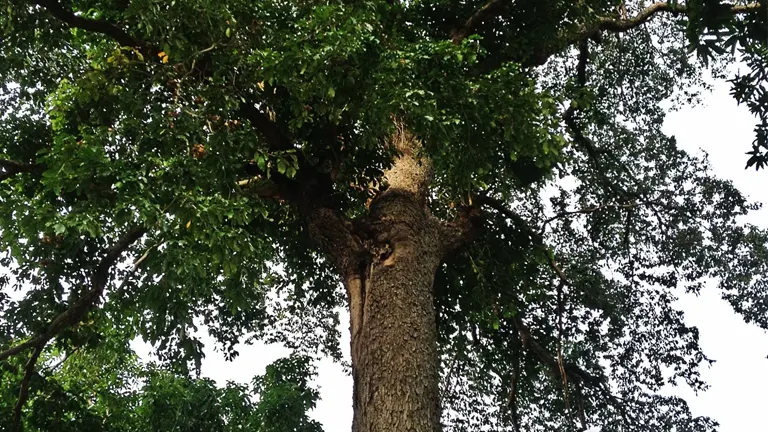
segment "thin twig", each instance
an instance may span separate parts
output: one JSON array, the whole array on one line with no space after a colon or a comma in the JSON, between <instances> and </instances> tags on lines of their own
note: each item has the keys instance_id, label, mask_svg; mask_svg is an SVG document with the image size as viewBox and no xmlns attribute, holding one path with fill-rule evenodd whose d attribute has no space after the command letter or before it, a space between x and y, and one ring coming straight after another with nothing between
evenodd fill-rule
<instances>
[{"instance_id":1,"label":"thin twig","mask_svg":"<svg viewBox=\"0 0 768 432\"><path fill-rule=\"evenodd\" d=\"M606 204L561 212L545 220L542 225L539 232L542 233L545 231L547 225L556 220L569 216L579 214L589 214L612 208L619 209L630 209L641 206L657 204L659 200L649 200L641 202L622 204Z\"/></svg>"},{"instance_id":2,"label":"thin twig","mask_svg":"<svg viewBox=\"0 0 768 432\"><path fill-rule=\"evenodd\" d=\"M47 368L46 371L54 371L63 365L70 357L78 352L80 347L76 347L71 351L67 353L66 354L62 359L53 365Z\"/></svg>"}]
</instances>

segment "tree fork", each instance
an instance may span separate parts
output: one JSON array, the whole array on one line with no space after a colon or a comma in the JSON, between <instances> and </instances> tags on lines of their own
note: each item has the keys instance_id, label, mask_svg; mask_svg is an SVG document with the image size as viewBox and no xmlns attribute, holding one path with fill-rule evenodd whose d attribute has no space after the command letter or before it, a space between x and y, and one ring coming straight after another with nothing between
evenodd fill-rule
<instances>
[{"instance_id":1,"label":"tree fork","mask_svg":"<svg viewBox=\"0 0 768 432\"><path fill-rule=\"evenodd\" d=\"M429 213L426 206L426 192L432 173L429 161L419 155L419 142L401 124L397 124L397 130L389 139L400 155L384 177L388 188L371 203L369 216L372 238L367 246L368 258L346 282L351 302L352 361L354 384L353 404L354 408L353 432L392 431L440 431L439 370L436 322L432 288L435 271L441 260L442 238L435 219Z\"/></svg>"},{"instance_id":2,"label":"tree fork","mask_svg":"<svg viewBox=\"0 0 768 432\"><path fill-rule=\"evenodd\" d=\"M334 262L347 291L350 311L351 353L354 384L353 395L354 416L352 432L397 431L440 431L439 360L433 286L435 272L445 256L471 239L477 219L472 211L467 212L456 222L443 222L432 216L427 207L427 194L433 171L428 158L421 153L421 145L403 124L396 122L396 130L389 138L389 143L398 153L393 165L383 174L387 188L371 202L368 214L364 220L346 221L329 209L314 209L309 220L309 233Z\"/></svg>"}]
</instances>

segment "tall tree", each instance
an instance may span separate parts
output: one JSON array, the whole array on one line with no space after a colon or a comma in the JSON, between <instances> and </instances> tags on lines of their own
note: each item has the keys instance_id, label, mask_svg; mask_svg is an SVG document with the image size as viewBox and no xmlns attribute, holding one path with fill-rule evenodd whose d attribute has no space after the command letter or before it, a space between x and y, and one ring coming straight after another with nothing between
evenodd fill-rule
<instances>
[{"instance_id":1,"label":"tall tree","mask_svg":"<svg viewBox=\"0 0 768 432\"><path fill-rule=\"evenodd\" d=\"M706 66L722 74L739 57L750 71L732 78L734 95L761 119L747 166L764 167L768 146L765 62L768 58L768 8L758 3L697 0L660 2L605 0L286 1L282 0L3 0L0 49L0 243L5 268L0 339L0 413L9 430L318 430L318 425L305 417L318 395L308 387L309 358L327 354L339 360L338 310L349 310L355 432L518 430L573 430L599 426L601 430L708 431L717 427L712 419L692 416L683 400L658 394L663 384L680 382L704 390L698 368L709 361L673 303L680 290L699 291L705 278L716 277L725 299L747 320L768 329L767 233L737 219L755 208L730 183L713 177L705 158L687 154L661 131L665 110L698 100ZM258 339L287 344L297 355L277 363L252 385L217 388L197 378L203 347L195 332L202 323L230 358L239 342ZM155 345L160 365L138 364L127 343L139 336ZM27 289L22 299L10 295L13 287Z\"/></svg>"}]
</instances>

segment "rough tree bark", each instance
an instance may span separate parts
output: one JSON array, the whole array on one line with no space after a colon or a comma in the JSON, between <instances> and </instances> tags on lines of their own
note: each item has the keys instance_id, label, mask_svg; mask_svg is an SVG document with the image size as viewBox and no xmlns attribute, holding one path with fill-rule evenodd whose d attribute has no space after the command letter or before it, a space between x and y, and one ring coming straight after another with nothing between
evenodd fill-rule
<instances>
[{"instance_id":1,"label":"rough tree bark","mask_svg":"<svg viewBox=\"0 0 768 432\"><path fill-rule=\"evenodd\" d=\"M310 229L337 266L347 290L350 308L352 369L354 381L353 404L354 409L353 432L440 432L439 361L433 291L434 275L444 256L464 241L469 231L469 219L449 223L443 222L432 216L427 207L427 193L432 171L428 160L419 154L420 144L401 124L389 140L400 153L391 169L385 172L386 189L371 202L369 215L362 221L344 223L328 209L316 211Z\"/></svg>"},{"instance_id":2,"label":"rough tree bark","mask_svg":"<svg viewBox=\"0 0 768 432\"><path fill-rule=\"evenodd\" d=\"M426 193L432 170L425 158L419 159L417 141L402 128L391 139L402 155L385 175L386 190L371 203L370 217L373 239L368 262L346 275L345 281L350 297L354 389L353 402L354 409L353 432L392 431L420 431L431 432L440 430L440 412L438 388L439 366L432 288L435 271L440 263L443 245L439 227L426 209Z\"/></svg>"}]
</instances>

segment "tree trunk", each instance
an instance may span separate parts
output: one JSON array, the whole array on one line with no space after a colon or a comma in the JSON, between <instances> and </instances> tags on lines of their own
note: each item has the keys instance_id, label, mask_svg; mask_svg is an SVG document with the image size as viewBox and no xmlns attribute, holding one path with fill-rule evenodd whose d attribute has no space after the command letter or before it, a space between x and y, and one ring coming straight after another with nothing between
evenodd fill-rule
<instances>
[{"instance_id":1,"label":"tree trunk","mask_svg":"<svg viewBox=\"0 0 768 432\"><path fill-rule=\"evenodd\" d=\"M351 325L352 339L352 366L354 382L353 404L354 408L353 432L436 432L440 430L440 410L438 389L439 375L439 360L437 348L435 312L433 302L432 286L435 271L439 263L435 248L427 245L431 242L416 232L403 233L403 240L393 245L393 251L386 251L357 276L347 280L348 291L363 294L353 296Z\"/></svg>"},{"instance_id":2,"label":"tree trunk","mask_svg":"<svg viewBox=\"0 0 768 432\"><path fill-rule=\"evenodd\" d=\"M443 241L439 225L426 208L426 195L432 169L428 161L418 156L419 144L410 133L400 127L391 142L401 154L391 169L385 173L386 190L371 203L369 218L371 243L367 246L368 259L345 279L350 300L351 324L351 350L354 385L353 400L354 413L353 432L436 432L440 431L439 366L436 332L436 321L432 291L435 272L442 258Z\"/></svg>"},{"instance_id":3,"label":"tree trunk","mask_svg":"<svg viewBox=\"0 0 768 432\"><path fill-rule=\"evenodd\" d=\"M353 400L354 414L352 432L440 432L439 361L433 290L434 275L445 254L456 247L468 231L465 221L458 223L444 223L431 215L427 207L427 194L431 173L430 162L419 154L420 143L399 124L398 131L389 140L401 154L385 175L386 189L371 202L369 214L362 221L345 221L330 209L316 209L310 219L309 231L315 240L326 252L339 270L347 290L350 308L352 369L354 382Z\"/></svg>"}]
</instances>

